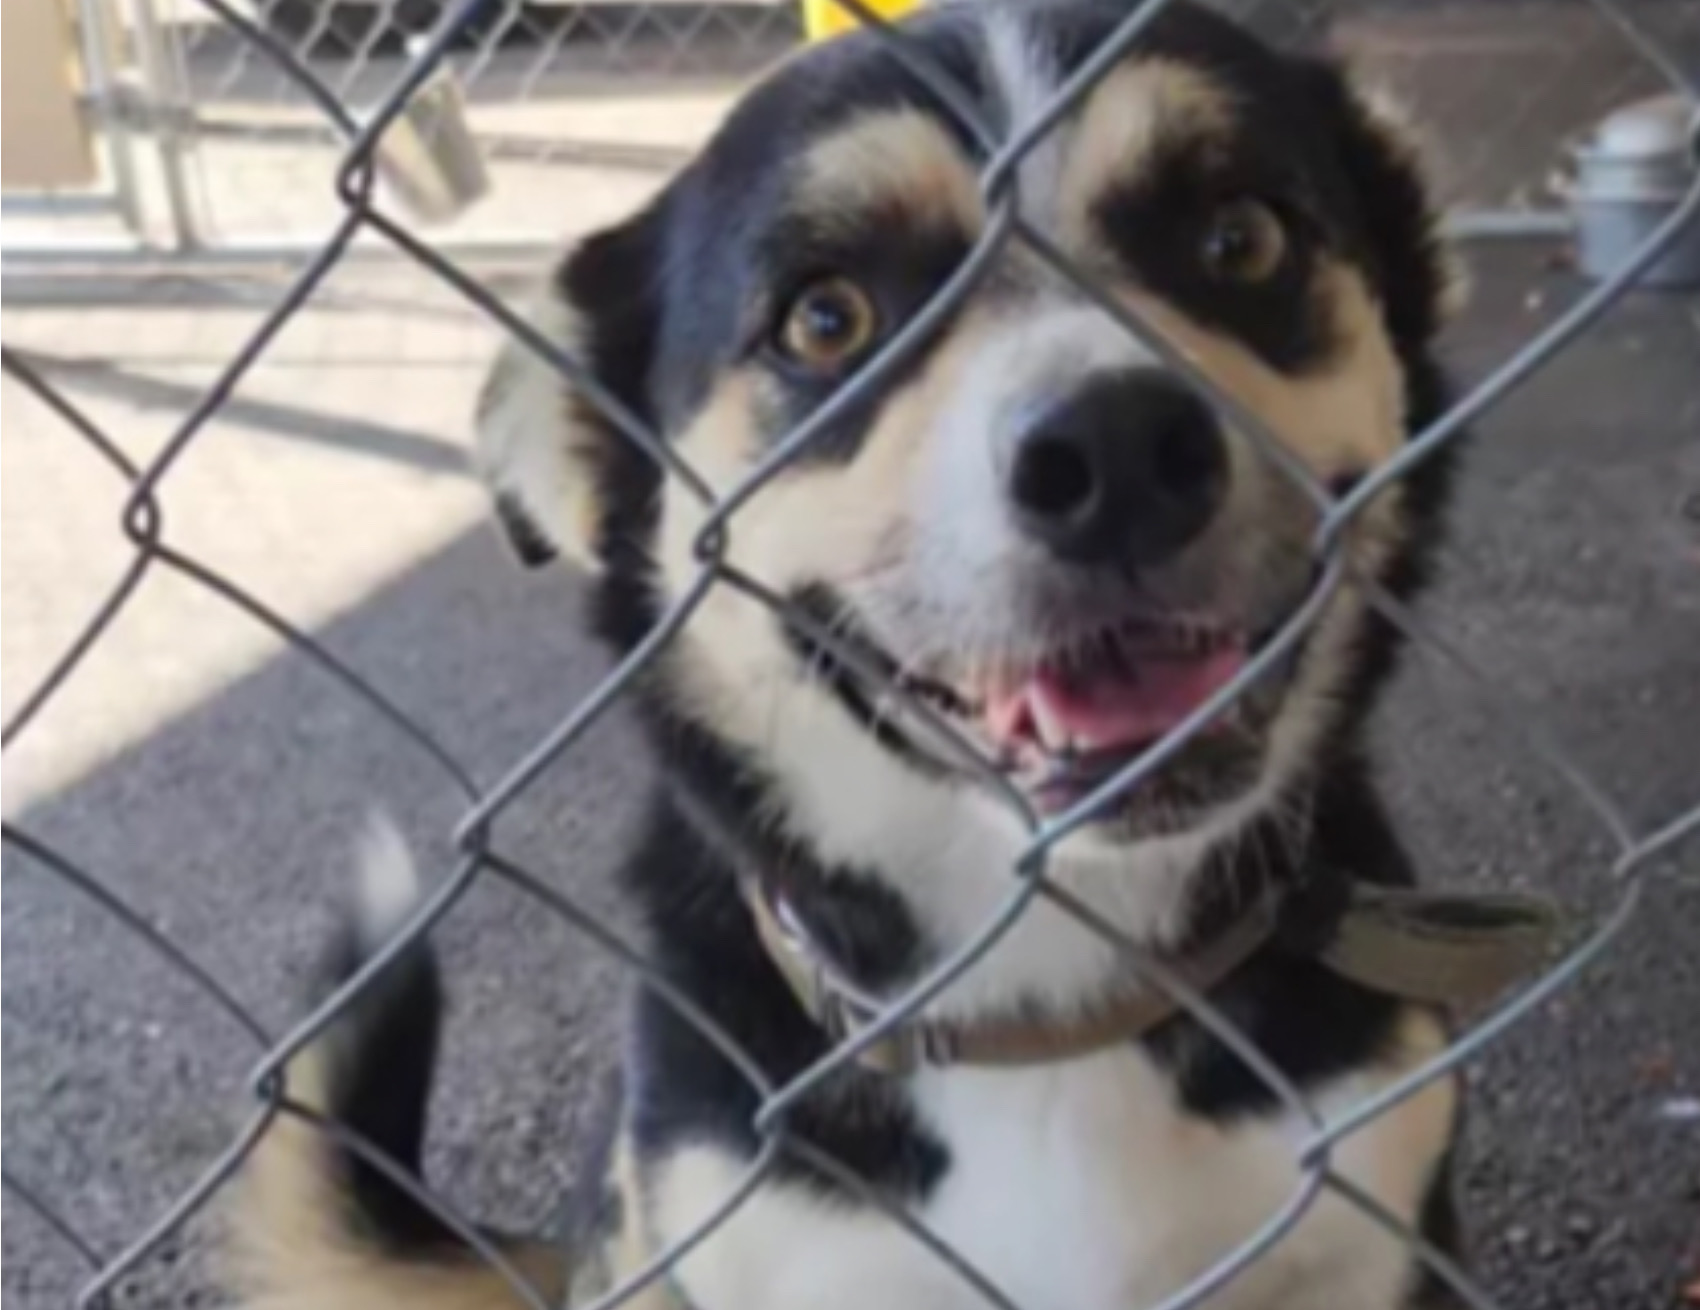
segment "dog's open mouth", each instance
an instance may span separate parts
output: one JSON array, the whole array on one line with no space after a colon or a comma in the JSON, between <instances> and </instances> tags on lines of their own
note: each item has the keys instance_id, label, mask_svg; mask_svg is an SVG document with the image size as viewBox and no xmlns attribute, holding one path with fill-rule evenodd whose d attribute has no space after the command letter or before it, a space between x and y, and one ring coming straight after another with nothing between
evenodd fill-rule
<instances>
[{"instance_id":1,"label":"dog's open mouth","mask_svg":"<svg viewBox=\"0 0 1700 1310\"><path fill-rule=\"evenodd\" d=\"M1203 620L1140 616L1076 637L1022 663L946 672L930 666L925 674L908 670L824 589L810 588L796 598L817 629L832 633L831 645L792 630L796 649L856 717L888 745L940 768L984 775L960 747L965 743L1031 798L1041 812L1055 812L1078 801L1174 731L1242 670L1261 642L1228 624ZM1203 801L1216 789L1206 781L1254 744L1239 706L1232 706L1201 730L1157 780L1169 809L1183 800ZM958 741L950 742L912 704L919 701L952 730Z\"/></svg>"}]
</instances>

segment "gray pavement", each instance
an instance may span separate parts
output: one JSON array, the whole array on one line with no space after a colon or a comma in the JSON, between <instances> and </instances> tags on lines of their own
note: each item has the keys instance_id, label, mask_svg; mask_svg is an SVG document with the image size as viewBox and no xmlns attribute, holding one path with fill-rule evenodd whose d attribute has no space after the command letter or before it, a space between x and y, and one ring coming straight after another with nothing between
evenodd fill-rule
<instances>
[{"instance_id":1,"label":"gray pavement","mask_svg":"<svg viewBox=\"0 0 1700 1310\"><path fill-rule=\"evenodd\" d=\"M1700 798L1700 313L1692 299L1640 297L1483 425L1466 465L1455 535L1428 615L1489 674L1489 690L1414 662L1381 725L1380 751L1404 827L1432 881L1547 888L1573 908L1580 928L1613 902L1604 834L1483 708L1494 699L1533 705L1638 822L1652 824ZM478 518L478 498L454 461L485 341L479 325L409 274L344 276L190 455L166 492L172 533L301 620L430 728L488 782L592 686L605 663L579 636L572 580L513 571ZM439 873L460 801L423 757L333 682L182 582L160 577L7 764L7 815L85 865L189 949L273 1030L286 1022L336 912L353 835L374 803L394 810ZM1676 1306L1680 1282L1700 1272L1700 1076L1697 851L1691 842L1604 963L1474 1070L1464 1166L1466 1208L1483 1270L1509 1310ZM5 1168L40 1189L101 1252L116 1251L220 1150L238 1123L253 1049L218 1011L40 869L6 852L4 921ZM509 889L478 886L442 933L455 997L431 1161L436 1181L479 1215L521 1225L545 1219L569 1179L596 1078L612 1058L617 972L570 930ZM10 382L4 388L5 705L11 708L113 569L114 493ZM149 450L254 307L111 312L7 311L6 344L46 352L56 376L137 451ZM500 843L548 879L617 916L606 875L625 838L645 767L626 727L616 720L551 770L504 821ZM1578 289L1544 247L1509 245L1476 251L1477 296L1452 353L1476 377L1553 315ZM64 1305L80 1271L66 1247L10 1195L4 1209L4 1290L17 1310ZM216 1304L203 1258L211 1219L149 1261L123 1303L159 1307Z\"/></svg>"}]
</instances>

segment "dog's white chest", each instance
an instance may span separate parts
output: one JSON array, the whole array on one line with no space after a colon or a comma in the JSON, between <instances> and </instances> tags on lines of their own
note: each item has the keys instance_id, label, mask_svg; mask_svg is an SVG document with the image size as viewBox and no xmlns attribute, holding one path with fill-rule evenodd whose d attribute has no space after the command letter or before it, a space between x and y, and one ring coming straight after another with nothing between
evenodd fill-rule
<instances>
[{"instance_id":1,"label":"dog's white chest","mask_svg":"<svg viewBox=\"0 0 1700 1310\"><path fill-rule=\"evenodd\" d=\"M1117 1310L1158 1304L1207 1271L1274 1216L1299 1183L1293 1147L1300 1134L1288 1123L1267 1121L1222 1129L1176 1112L1169 1086L1144 1059L1130 1052L1103 1055L1051 1069L1016 1073L963 1071L931 1079L920 1099L948 1140L954 1165L924 1213L934 1231L967 1254L1018 1306ZM1334 1235L1307 1231L1212 1306L1285 1306L1288 1293L1302 1286L1315 1293ZM1327 1304L1382 1304L1328 1299Z\"/></svg>"},{"instance_id":2,"label":"dog's white chest","mask_svg":"<svg viewBox=\"0 0 1700 1310\"><path fill-rule=\"evenodd\" d=\"M1280 1212L1302 1180L1294 1155L1303 1127L1280 1117L1219 1128L1176 1112L1167 1083L1138 1055L1118 1051L1040 1070L939 1072L923 1075L916 1088L918 1107L951 1154L948 1172L915 1217L1024 1310L1140 1310L1163 1303L1234 1252ZM865 1208L787 1187L765 1187L683 1266L681 1279L696 1310L861 1310L876 1303L897 1310L978 1310L988 1304L975 1288L891 1220ZM1338 1198L1325 1193L1275 1247L1204 1303L1213 1310L1396 1310L1407 1283L1408 1257L1402 1246ZM1411 1102L1400 1117L1376 1123L1350 1140L1335 1158L1339 1168L1406 1218L1414 1217L1450 1111L1450 1091ZM689 1151L664 1194L675 1199L658 1217L664 1233L735 1183L739 1170L723 1157ZM1323 1114L1340 1113L1386 1079L1358 1074L1317 1098Z\"/></svg>"}]
</instances>

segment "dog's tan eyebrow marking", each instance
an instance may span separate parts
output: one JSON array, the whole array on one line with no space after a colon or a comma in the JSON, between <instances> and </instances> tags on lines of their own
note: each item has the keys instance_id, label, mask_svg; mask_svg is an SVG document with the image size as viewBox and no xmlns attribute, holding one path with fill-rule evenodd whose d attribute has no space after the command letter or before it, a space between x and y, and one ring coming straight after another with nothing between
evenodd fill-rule
<instances>
[{"instance_id":1,"label":"dog's tan eyebrow marking","mask_svg":"<svg viewBox=\"0 0 1700 1310\"><path fill-rule=\"evenodd\" d=\"M932 229L954 229L970 234L980 227L984 213L973 165L939 122L918 110L877 111L855 119L813 144L803 155L790 206L793 212L825 227L852 226L872 220L907 222Z\"/></svg>"},{"instance_id":2,"label":"dog's tan eyebrow marking","mask_svg":"<svg viewBox=\"0 0 1700 1310\"><path fill-rule=\"evenodd\" d=\"M1090 98L1071 136L1061 181L1059 210L1073 237L1085 237L1093 208L1106 191L1128 182L1158 151L1194 142L1201 146L1227 138L1236 127L1236 108L1228 89L1204 70L1169 59L1149 59L1124 66L1107 76Z\"/></svg>"}]
</instances>

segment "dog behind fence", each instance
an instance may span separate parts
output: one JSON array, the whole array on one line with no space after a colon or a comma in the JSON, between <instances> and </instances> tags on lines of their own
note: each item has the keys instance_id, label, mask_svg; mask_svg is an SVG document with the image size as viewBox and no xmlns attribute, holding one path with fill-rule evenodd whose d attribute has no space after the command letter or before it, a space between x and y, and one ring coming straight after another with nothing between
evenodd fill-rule
<instances>
[{"instance_id":1,"label":"dog behind fence","mask_svg":"<svg viewBox=\"0 0 1700 1310\"><path fill-rule=\"evenodd\" d=\"M1110 799L1137 786L1219 711L1239 698L1301 638L1335 588L1365 584L1383 618L1491 690L1492 680L1390 596L1351 574L1341 543L1364 509L1556 359L1631 289L1638 277L1700 214L1700 181L1631 255L1431 426L1354 487L1338 494L1314 481L1256 414L1246 412L1150 324L1106 295L1023 216L1018 167L1167 6L1160 0L1133 5L1115 33L1036 117L1004 139L948 74L856 0L842 0L989 153L981 181L992 221L944 287L848 384L780 441L749 477L719 496L679 454L474 274L450 259L379 201L374 156L386 132L484 7L478 0L456 4L374 111L357 118L295 49L224 0L203 0L254 60L266 60L310 102L345 143L335 188L343 217L152 457L136 461L25 350L6 348L4 372L55 416L67 437L85 443L127 488L119 525L131 553L127 569L54 666L17 705L5 727L6 746L51 724L53 702L151 575L173 574L242 612L309 659L459 793L464 807L454 833L455 861L392 940L311 1014L285 1033L266 1028L168 932L149 923L75 854L8 823L4 842L38 875L56 878L95 905L229 1016L254 1050L247 1120L199 1177L120 1250L97 1249L78 1232L75 1198L50 1197L35 1181L7 1170L4 1186L46 1223L90 1270L79 1304L103 1304L194 1215L222 1194L261 1138L289 1117L335 1137L372 1162L510 1281L517 1303L543 1307L547 1299L474 1224L367 1143L293 1099L282 1069L479 882L500 882L532 898L701 1030L757 1091L760 1149L746 1175L691 1232L597 1302L611 1308L635 1296L739 1210L786 1155L800 1156L900 1227L994 1305L1011 1304L983 1275L903 1209L794 1133L793 1108L956 980L1041 898L1112 939L1115 932L1045 878L1047 852ZM1228 412L1317 510L1314 587L1263 651L1170 735L1074 808L1046 819L1032 813L965 740L955 747L1015 809L1031 838L999 912L905 996L795 1079L781 1086L651 967L643 952L589 907L504 852L497 821L607 714L715 588L732 587L779 609L785 621L831 647L835 635L732 564L726 552L743 508L846 410L893 378L932 328L973 292L993 256L1019 243ZM377 683L217 569L174 546L163 493L186 454L295 315L322 287L358 238L378 238L417 264L586 393L624 437L702 500L706 516L695 540L696 577L641 644L500 778L488 785ZM1325 1119L1205 995L1144 957L1135 942L1116 940L1166 997L1234 1051L1310 1131L1294 1150L1297 1183L1285 1204L1252 1235L1164 1304L1164 1310L1198 1305L1253 1263L1326 1194L1345 1199L1408 1242L1433 1275L1473 1308L1499 1304L1484 1288L1334 1169L1335 1148L1355 1131L1465 1064L1576 980L1631 929L1650 870L1700 830L1700 804L1651 824L1637 821L1537 718L1501 702L1499 716L1554 772L1610 844L1611 904L1541 976L1410 1075L1341 1117Z\"/></svg>"}]
</instances>

